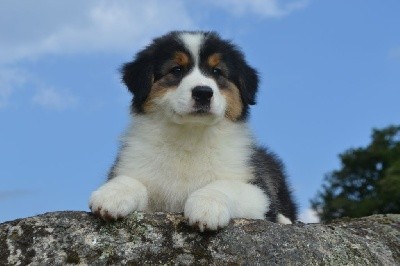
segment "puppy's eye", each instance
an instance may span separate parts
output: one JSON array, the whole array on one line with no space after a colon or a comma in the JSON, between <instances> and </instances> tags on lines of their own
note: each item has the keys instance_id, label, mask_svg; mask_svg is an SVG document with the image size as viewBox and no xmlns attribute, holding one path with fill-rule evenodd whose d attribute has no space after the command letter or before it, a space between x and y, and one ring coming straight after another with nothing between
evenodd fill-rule
<instances>
[{"instance_id":1,"label":"puppy's eye","mask_svg":"<svg viewBox=\"0 0 400 266\"><path fill-rule=\"evenodd\" d=\"M217 77L221 76L222 74L222 70L219 68L214 67L212 70L212 74Z\"/></svg>"},{"instance_id":2,"label":"puppy's eye","mask_svg":"<svg viewBox=\"0 0 400 266\"><path fill-rule=\"evenodd\" d=\"M170 73L171 73L176 76L178 76L182 75L183 71L183 68L179 66L177 66L173 67L170 71Z\"/></svg>"}]
</instances>

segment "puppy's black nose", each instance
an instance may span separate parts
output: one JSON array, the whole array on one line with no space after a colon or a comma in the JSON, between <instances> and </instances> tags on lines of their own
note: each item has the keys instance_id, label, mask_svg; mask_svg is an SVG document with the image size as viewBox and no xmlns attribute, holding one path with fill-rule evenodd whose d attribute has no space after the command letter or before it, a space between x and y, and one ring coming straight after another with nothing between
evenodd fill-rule
<instances>
[{"instance_id":1,"label":"puppy's black nose","mask_svg":"<svg viewBox=\"0 0 400 266\"><path fill-rule=\"evenodd\" d=\"M192 97L195 101L197 103L201 105L206 105L210 103L210 99L211 99L213 95L213 91L210 87L206 86L197 86L192 89Z\"/></svg>"}]
</instances>

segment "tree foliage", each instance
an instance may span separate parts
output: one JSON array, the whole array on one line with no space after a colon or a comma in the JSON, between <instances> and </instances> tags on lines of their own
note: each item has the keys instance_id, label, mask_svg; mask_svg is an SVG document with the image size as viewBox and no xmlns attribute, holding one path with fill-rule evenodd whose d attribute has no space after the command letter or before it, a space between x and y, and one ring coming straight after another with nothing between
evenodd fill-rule
<instances>
[{"instance_id":1,"label":"tree foliage","mask_svg":"<svg viewBox=\"0 0 400 266\"><path fill-rule=\"evenodd\" d=\"M311 202L312 207L317 213L322 221L327 221L341 217L360 217L380 213L400 213L400 126L390 126L380 130L374 129L372 135L372 141L368 146L354 149L350 149L339 155L341 162L341 169L333 171L325 176L325 181L322 189Z\"/></svg>"}]
</instances>

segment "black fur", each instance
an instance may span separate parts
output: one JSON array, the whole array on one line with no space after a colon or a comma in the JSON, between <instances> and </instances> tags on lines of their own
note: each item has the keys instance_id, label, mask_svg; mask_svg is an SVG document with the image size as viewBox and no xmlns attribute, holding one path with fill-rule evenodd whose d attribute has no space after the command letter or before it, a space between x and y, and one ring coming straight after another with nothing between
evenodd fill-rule
<instances>
[{"instance_id":1,"label":"black fur","mask_svg":"<svg viewBox=\"0 0 400 266\"><path fill-rule=\"evenodd\" d=\"M154 39L152 43L143 50L138 53L134 61L124 64L121 70L122 74L122 78L129 90L134 96L132 102L132 111L138 113L143 113L143 109L142 106L150 92L150 90L154 82L158 80L162 75L161 71L162 63L168 59L172 58L173 54L178 51L189 53L178 38L176 38L177 32L172 32L159 38Z\"/></svg>"},{"instance_id":2,"label":"black fur","mask_svg":"<svg viewBox=\"0 0 400 266\"><path fill-rule=\"evenodd\" d=\"M178 51L185 52L190 58L191 56L181 41L177 36L183 32L174 31L159 38L154 39L152 43L143 50L138 53L134 61L127 63L121 69L123 81L134 96L132 102L132 111L138 113L143 113L142 106L146 99L154 82L158 80L162 75L161 70L163 61L172 58L174 53ZM228 72L226 78L234 83L239 88L243 104L243 111L239 120L244 120L248 117L249 105L254 105L259 81L257 71L249 66L245 60L242 52L232 43L221 39L217 33L213 32L196 32L204 35L205 39L200 51L200 61L204 62L208 56L214 53L220 53L223 61L227 66ZM201 71L206 72L203 68Z\"/></svg>"},{"instance_id":3,"label":"black fur","mask_svg":"<svg viewBox=\"0 0 400 266\"><path fill-rule=\"evenodd\" d=\"M126 63L121 69L123 81L133 95L131 111L141 115L144 111L142 106L149 94L153 83L163 76L162 70L163 62L172 58L175 52L180 51L186 53L190 58L191 56L178 36L182 32L172 32L159 38L155 39L150 45L140 52L137 55L133 62ZM222 56L222 62L226 65L226 69L221 77L217 82L223 90L224 81L230 81L236 85L240 91L243 106L243 110L239 120L246 120L248 116L249 106L256 104L256 96L259 79L256 70L249 66L245 60L243 53L233 43L221 39L218 34L211 32L195 32L205 35L205 40L200 50L200 68L206 75L212 75L204 64L204 63L210 55L217 53ZM260 147L254 147L252 156L249 162L253 170L255 178L252 183L263 189L266 193L270 201L269 211L266 215L266 219L273 221L277 221L277 215L281 213L292 221L297 220L297 207L292 198L291 192L287 184L283 166L279 159L275 155ZM110 180L114 175L114 166L109 175ZM186 69L187 74L191 69Z\"/></svg>"},{"instance_id":4,"label":"black fur","mask_svg":"<svg viewBox=\"0 0 400 266\"><path fill-rule=\"evenodd\" d=\"M254 147L250 163L252 166L255 179L252 183L266 191L270 201L270 209L265 218L271 221L276 221L276 217L278 213L281 213L292 221L297 220L297 207L292 198L292 193L288 186L286 179L284 168L282 163L275 154L268 152L265 148L259 147Z\"/></svg>"},{"instance_id":5,"label":"black fur","mask_svg":"<svg viewBox=\"0 0 400 266\"><path fill-rule=\"evenodd\" d=\"M227 66L228 71L227 75L227 79L231 81L239 88L243 104L243 113L239 120L244 120L248 117L249 105L253 105L257 102L255 101L259 80L257 71L248 65L244 58L244 56L237 46L228 41L221 39L217 33L213 32L206 33L206 39L200 52L200 61L205 61L206 58L214 53L218 53L222 55L222 60Z\"/></svg>"}]
</instances>

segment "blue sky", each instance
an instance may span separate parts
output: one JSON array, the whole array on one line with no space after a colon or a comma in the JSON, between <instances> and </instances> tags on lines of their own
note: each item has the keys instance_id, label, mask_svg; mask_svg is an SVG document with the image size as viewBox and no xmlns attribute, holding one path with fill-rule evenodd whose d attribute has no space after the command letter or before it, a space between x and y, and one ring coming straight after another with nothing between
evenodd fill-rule
<instances>
[{"instance_id":1,"label":"blue sky","mask_svg":"<svg viewBox=\"0 0 400 266\"><path fill-rule=\"evenodd\" d=\"M365 145L369 142L371 129L400 123L400 15L400 2L396 0L378 1L267 0L145 1L18 1L6 0L0 2L0 222L57 210L88 210L87 203L90 193L105 181L107 172L115 157L118 147L118 138L127 125L130 96L120 81L118 68L153 38L171 30L184 29L216 30L225 38L231 39L243 49L250 64L259 70L262 80L257 104L252 110L250 124L258 141L280 155L285 163L300 208L302 221L315 221L309 209L309 201L321 186L324 174L341 166L337 155L349 148Z\"/></svg>"}]
</instances>

